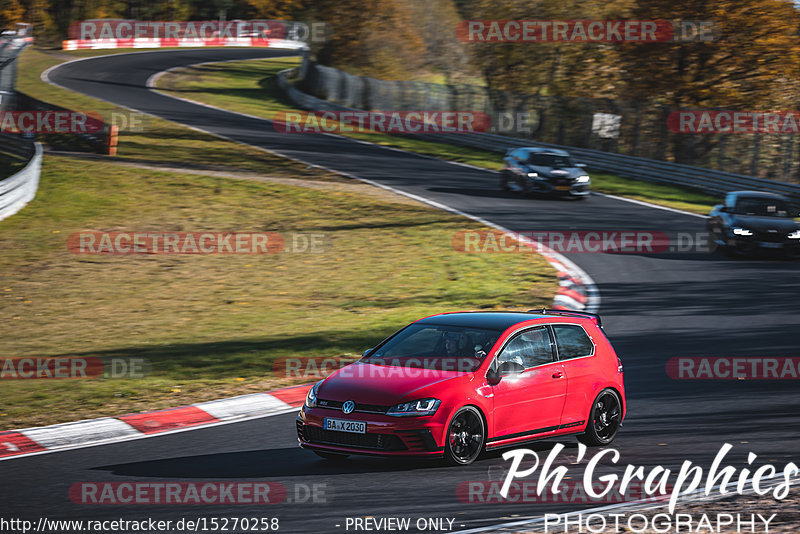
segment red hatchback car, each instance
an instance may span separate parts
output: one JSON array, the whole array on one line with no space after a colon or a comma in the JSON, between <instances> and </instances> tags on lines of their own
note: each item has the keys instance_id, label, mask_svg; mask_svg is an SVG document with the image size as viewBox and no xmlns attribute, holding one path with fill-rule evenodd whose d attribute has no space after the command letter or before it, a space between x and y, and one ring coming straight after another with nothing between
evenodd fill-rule
<instances>
[{"instance_id":1,"label":"red hatchback car","mask_svg":"<svg viewBox=\"0 0 800 534\"><path fill-rule=\"evenodd\" d=\"M519 445L531 441L573 434L588 445L606 445L612 442L623 420L626 409L622 364L602 330L600 318L593 314L556 310L533 312L463 312L434 315L410 324L365 353L361 360L343 368L313 386L296 420L299 444L330 460L353 454L392 456L442 456L451 464L470 464L485 450Z\"/></svg>"}]
</instances>

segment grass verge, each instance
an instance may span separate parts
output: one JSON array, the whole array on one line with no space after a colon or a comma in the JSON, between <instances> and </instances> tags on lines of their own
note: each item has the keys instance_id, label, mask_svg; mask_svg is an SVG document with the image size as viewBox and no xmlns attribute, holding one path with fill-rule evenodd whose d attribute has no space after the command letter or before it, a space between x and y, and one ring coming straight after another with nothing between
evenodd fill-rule
<instances>
[{"instance_id":1,"label":"grass verge","mask_svg":"<svg viewBox=\"0 0 800 534\"><path fill-rule=\"evenodd\" d=\"M275 76L279 71L299 64L299 58L278 58L272 59L210 64L188 67L172 71L159 79L158 88L165 93L252 115L271 118L278 112L296 109L292 103L286 99L276 82ZM593 189L597 191L621 196L696 213L706 214L717 201L715 197L683 188L628 179L603 173L592 173ZM411 138L398 135L346 133L351 137L383 145L494 170L502 168L502 158L497 153Z\"/></svg>"},{"instance_id":2,"label":"grass verge","mask_svg":"<svg viewBox=\"0 0 800 534\"><path fill-rule=\"evenodd\" d=\"M118 158L152 164L173 164L186 168L260 172L276 176L295 177L300 174L306 179L341 180L339 175L312 168L258 149L226 140L166 121L152 117L144 117L140 131L121 130L119 136ZM127 110L102 101L45 83L41 79L41 73L48 68L75 58L130 52L130 50L112 51L89 50L72 52L50 51L31 47L25 50L20 58L17 86L19 91L39 100L77 111L91 111L99 113L110 123L114 113L127 114Z\"/></svg>"}]
</instances>

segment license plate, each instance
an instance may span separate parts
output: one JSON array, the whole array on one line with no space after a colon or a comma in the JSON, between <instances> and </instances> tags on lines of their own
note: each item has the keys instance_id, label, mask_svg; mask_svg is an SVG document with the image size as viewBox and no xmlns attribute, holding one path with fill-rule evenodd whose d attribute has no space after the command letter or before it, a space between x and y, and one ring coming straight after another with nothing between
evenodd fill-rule
<instances>
[{"instance_id":1,"label":"license plate","mask_svg":"<svg viewBox=\"0 0 800 534\"><path fill-rule=\"evenodd\" d=\"M571 189L571 186L567 185L558 185L560 186L555 186L556 191L557 190L568 191Z\"/></svg>"},{"instance_id":2,"label":"license plate","mask_svg":"<svg viewBox=\"0 0 800 534\"><path fill-rule=\"evenodd\" d=\"M324 428L327 430L362 434L366 433L366 422L360 421L344 420L324 418Z\"/></svg>"},{"instance_id":3,"label":"license plate","mask_svg":"<svg viewBox=\"0 0 800 534\"><path fill-rule=\"evenodd\" d=\"M766 248L782 248L783 244L782 243L768 242L763 242L759 243L761 247Z\"/></svg>"}]
</instances>

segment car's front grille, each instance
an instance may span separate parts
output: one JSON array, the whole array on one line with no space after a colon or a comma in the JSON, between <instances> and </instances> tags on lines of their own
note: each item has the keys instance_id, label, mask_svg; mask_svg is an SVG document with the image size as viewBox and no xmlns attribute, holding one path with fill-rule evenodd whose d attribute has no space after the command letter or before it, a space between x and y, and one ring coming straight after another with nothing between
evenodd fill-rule
<instances>
[{"instance_id":1,"label":"car's front grille","mask_svg":"<svg viewBox=\"0 0 800 534\"><path fill-rule=\"evenodd\" d=\"M360 403L356 403L355 406L354 412L360 413L383 414L391 407L389 406L375 405ZM318 399L317 403L318 407L332 409L341 411L343 403L342 401L337 401L322 399Z\"/></svg>"},{"instance_id":2,"label":"car's front grille","mask_svg":"<svg viewBox=\"0 0 800 534\"><path fill-rule=\"evenodd\" d=\"M356 448L390 451L406 450L406 446L397 436L390 434L382 434L372 433L360 434L327 430L320 427L306 425L301 429L301 423L298 422L298 434L304 438L308 443L314 443L345 446Z\"/></svg>"},{"instance_id":3,"label":"car's front grille","mask_svg":"<svg viewBox=\"0 0 800 534\"><path fill-rule=\"evenodd\" d=\"M786 241L786 236L784 232L773 232L762 231L754 233L757 240L763 242L767 242L778 243Z\"/></svg>"}]
</instances>

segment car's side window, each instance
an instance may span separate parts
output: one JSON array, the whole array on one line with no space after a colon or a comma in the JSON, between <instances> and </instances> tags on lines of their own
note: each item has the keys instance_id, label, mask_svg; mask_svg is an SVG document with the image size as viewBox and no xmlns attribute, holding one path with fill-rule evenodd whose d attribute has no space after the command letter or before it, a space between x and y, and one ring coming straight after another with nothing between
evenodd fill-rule
<instances>
[{"instance_id":1,"label":"car's side window","mask_svg":"<svg viewBox=\"0 0 800 534\"><path fill-rule=\"evenodd\" d=\"M553 325L553 329L555 334L560 359L563 360L577 358L587 356L591 356L594 352L594 344L581 326L564 324L560 325Z\"/></svg>"},{"instance_id":2,"label":"car's side window","mask_svg":"<svg viewBox=\"0 0 800 534\"><path fill-rule=\"evenodd\" d=\"M508 361L512 361L522 365L525 369L548 363L553 362L553 354L550 342L550 337L545 327L537 327L520 333L513 337L506 345L498 357L498 365Z\"/></svg>"}]
</instances>

